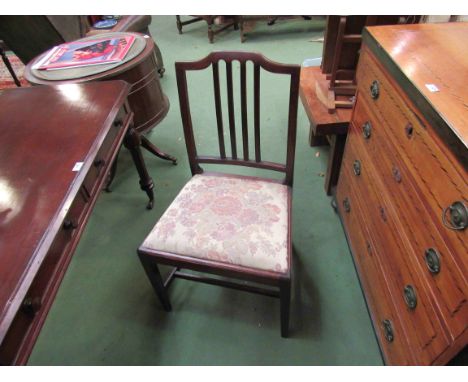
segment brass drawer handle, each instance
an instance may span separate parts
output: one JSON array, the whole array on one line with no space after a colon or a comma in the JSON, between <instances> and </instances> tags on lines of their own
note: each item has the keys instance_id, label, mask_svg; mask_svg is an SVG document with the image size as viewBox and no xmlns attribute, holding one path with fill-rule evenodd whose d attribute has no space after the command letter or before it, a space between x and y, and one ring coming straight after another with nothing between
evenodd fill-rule
<instances>
[{"instance_id":1,"label":"brass drawer handle","mask_svg":"<svg viewBox=\"0 0 468 382\"><path fill-rule=\"evenodd\" d=\"M105 160L103 159L96 159L93 163L96 168L97 168L101 167L105 165Z\"/></svg>"},{"instance_id":2,"label":"brass drawer handle","mask_svg":"<svg viewBox=\"0 0 468 382\"><path fill-rule=\"evenodd\" d=\"M343 204L344 210L348 213L349 213L351 208L350 205L349 199L347 197L343 200Z\"/></svg>"},{"instance_id":3,"label":"brass drawer handle","mask_svg":"<svg viewBox=\"0 0 468 382\"><path fill-rule=\"evenodd\" d=\"M412 285L406 285L404 288L404 296L405 302L409 309L413 310L416 308L417 304L417 297L415 289Z\"/></svg>"},{"instance_id":4,"label":"brass drawer handle","mask_svg":"<svg viewBox=\"0 0 468 382\"><path fill-rule=\"evenodd\" d=\"M438 274L440 271L441 264L440 263L440 256L437 250L433 248L428 248L425 252L425 261L428 268L430 272L434 274Z\"/></svg>"},{"instance_id":5,"label":"brass drawer handle","mask_svg":"<svg viewBox=\"0 0 468 382\"><path fill-rule=\"evenodd\" d=\"M40 297L33 297L35 298L30 297L26 297L23 302L21 308L24 313L31 317L34 317L37 312L38 312L42 305L42 302Z\"/></svg>"},{"instance_id":6,"label":"brass drawer handle","mask_svg":"<svg viewBox=\"0 0 468 382\"><path fill-rule=\"evenodd\" d=\"M395 166L394 165L392 169L392 173L394 180L398 183L400 183L402 180L402 178L400 170Z\"/></svg>"},{"instance_id":7,"label":"brass drawer handle","mask_svg":"<svg viewBox=\"0 0 468 382\"><path fill-rule=\"evenodd\" d=\"M362 127L363 135L363 136L365 139L369 139L371 136L372 126L370 122L371 121L366 121Z\"/></svg>"},{"instance_id":8,"label":"brass drawer handle","mask_svg":"<svg viewBox=\"0 0 468 382\"><path fill-rule=\"evenodd\" d=\"M386 319L382 321L383 328L385 337L388 342L393 342L394 338L394 336L392 324L390 320Z\"/></svg>"},{"instance_id":9,"label":"brass drawer handle","mask_svg":"<svg viewBox=\"0 0 468 382\"><path fill-rule=\"evenodd\" d=\"M355 160L353 164L353 170L355 175L358 176L361 174L361 162L359 160Z\"/></svg>"},{"instance_id":10,"label":"brass drawer handle","mask_svg":"<svg viewBox=\"0 0 468 382\"><path fill-rule=\"evenodd\" d=\"M63 228L66 230L75 229L78 227L77 223L76 223L71 220L67 219L68 220L64 220L63 224Z\"/></svg>"},{"instance_id":11,"label":"brass drawer handle","mask_svg":"<svg viewBox=\"0 0 468 382\"><path fill-rule=\"evenodd\" d=\"M450 229L455 230L464 230L468 225L468 209L464 202L456 201L444 209L442 215L442 221L445 226ZM447 218L447 212L449 212L450 217L448 223Z\"/></svg>"},{"instance_id":12,"label":"brass drawer handle","mask_svg":"<svg viewBox=\"0 0 468 382\"><path fill-rule=\"evenodd\" d=\"M379 90L379 84L377 80L374 80L371 85L370 88L370 93L373 100L374 98L374 100L378 99L380 91Z\"/></svg>"}]
</instances>

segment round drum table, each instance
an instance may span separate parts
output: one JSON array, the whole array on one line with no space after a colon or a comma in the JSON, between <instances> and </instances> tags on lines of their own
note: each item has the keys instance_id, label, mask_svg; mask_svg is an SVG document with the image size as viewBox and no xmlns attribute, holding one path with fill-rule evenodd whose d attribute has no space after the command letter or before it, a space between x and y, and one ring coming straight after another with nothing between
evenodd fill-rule
<instances>
[{"instance_id":1,"label":"round drum table","mask_svg":"<svg viewBox=\"0 0 468 382\"><path fill-rule=\"evenodd\" d=\"M93 81L112 80L124 80L132 86L128 98L129 105L134 114L134 128L141 133L147 132L155 126L166 116L169 109L169 100L162 90L159 79L159 75L155 56L154 43L150 36L132 32L111 32L85 38L76 41L90 41L107 37L117 38L127 36L134 36L135 40L125 58L119 63L95 65L78 68L71 68L55 70L41 70L35 69L36 64L49 52L43 53L27 64L23 75L32 85L54 85L74 83L84 83ZM160 158L177 163L176 158L162 152L145 137L141 135L142 146Z\"/></svg>"}]
</instances>

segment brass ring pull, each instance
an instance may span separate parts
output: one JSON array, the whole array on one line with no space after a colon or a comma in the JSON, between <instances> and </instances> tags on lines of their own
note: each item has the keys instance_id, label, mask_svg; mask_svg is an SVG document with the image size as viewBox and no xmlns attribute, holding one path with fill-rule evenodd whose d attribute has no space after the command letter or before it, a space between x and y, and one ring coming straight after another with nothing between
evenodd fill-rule
<instances>
[{"instance_id":1,"label":"brass ring pull","mask_svg":"<svg viewBox=\"0 0 468 382\"><path fill-rule=\"evenodd\" d=\"M353 170L355 175L358 176L361 174L361 162L359 160L355 160L353 164Z\"/></svg>"},{"instance_id":2,"label":"brass ring pull","mask_svg":"<svg viewBox=\"0 0 468 382\"><path fill-rule=\"evenodd\" d=\"M370 121L366 121L362 127L363 136L365 139L369 139L371 135L372 127Z\"/></svg>"},{"instance_id":3,"label":"brass ring pull","mask_svg":"<svg viewBox=\"0 0 468 382\"><path fill-rule=\"evenodd\" d=\"M413 310L416 308L417 304L417 298L415 288L411 285L406 285L404 288L404 296L405 302L409 309Z\"/></svg>"},{"instance_id":4,"label":"brass ring pull","mask_svg":"<svg viewBox=\"0 0 468 382\"><path fill-rule=\"evenodd\" d=\"M438 274L440 271L441 264L440 263L440 256L437 250L433 248L428 248L425 252L425 261L427 266L429 270L432 274Z\"/></svg>"},{"instance_id":5,"label":"brass ring pull","mask_svg":"<svg viewBox=\"0 0 468 382\"><path fill-rule=\"evenodd\" d=\"M460 201L456 201L449 206L444 209L442 213L442 221L444 225L448 228L452 230L464 230L468 225L468 209L464 203ZM451 213L450 214L450 219L451 220L447 221L447 212Z\"/></svg>"},{"instance_id":6,"label":"brass ring pull","mask_svg":"<svg viewBox=\"0 0 468 382\"><path fill-rule=\"evenodd\" d=\"M377 80L374 80L371 85L370 87L370 91L372 99L376 100L379 96L380 91L379 90L379 84Z\"/></svg>"},{"instance_id":7,"label":"brass ring pull","mask_svg":"<svg viewBox=\"0 0 468 382\"><path fill-rule=\"evenodd\" d=\"M348 213L349 213L351 208L350 205L349 199L347 197L343 200L343 204L344 210Z\"/></svg>"},{"instance_id":8,"label":"brass ring pull","mask_svg":"<svg viewBox=\"0 0 468 382\"><path fill-rule=\"evenodd\" d=\"M386 319L382 321L383 328L385 337L388 342L392 342L394 340L394 336L392 324L390 320Z\"/></svg>"}]
</instances>

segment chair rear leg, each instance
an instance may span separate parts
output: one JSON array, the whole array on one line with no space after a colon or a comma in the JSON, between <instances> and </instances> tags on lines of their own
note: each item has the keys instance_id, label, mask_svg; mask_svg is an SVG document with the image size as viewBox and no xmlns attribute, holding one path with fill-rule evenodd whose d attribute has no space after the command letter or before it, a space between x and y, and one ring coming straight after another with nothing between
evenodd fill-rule
<instances>
[{"instance_id":1,"label":"chair rear leg","mask_svg":"<svg viewBox=\"0 0 468 382\"><path fill-rule=\"evenodd\" d=\"M280 306L281 328L281 337L287 338L289 334L289 321L290 309L291 287L291 283L290 279L280 282Z\"/></svg>"},{"instance_id":2,"label":"chair rear leg","mask_svg":"<svg viewBox=\"0 0 468 382\"><path fill-rule=\"evenodd\" d=\"M164 310L168 312L172 310L167 290L164 285L164 282L161 275L157 264L146 256L144 255L139 255L140 260L149 279L162 305Z\"/></svg>"}]
</instances>

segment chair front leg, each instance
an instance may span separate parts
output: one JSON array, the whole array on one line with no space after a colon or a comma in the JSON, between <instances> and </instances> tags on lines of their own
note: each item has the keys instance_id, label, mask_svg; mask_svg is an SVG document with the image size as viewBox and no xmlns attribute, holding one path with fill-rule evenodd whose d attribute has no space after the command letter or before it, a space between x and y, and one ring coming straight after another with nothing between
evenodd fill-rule
<instances>
[{"instance_id":1,"label":"chair front leg","mask_svg":"<svg viewBox=\"0 0 468 382\"><path fill-rule=\"evenodd\" d=\"M279 290L280 288L280 306L281 328L281 337L287 338L289 334L289 321L290 309L291 287L291 279L286 280L282 281L281 280Z\"/></svg>"},{"instance_id":2,"label":"chair front leg","mask_svg":"<svg viewBox=\"0 0 468 382\"><path fill-rule=\"evenodd\" d=\"M164 309L164 310L168 312L172 310L168 294L158 267L157 264L145 255L139 254L139 257L145 271L159 299Z\"/></svg>"}]
</instances>

